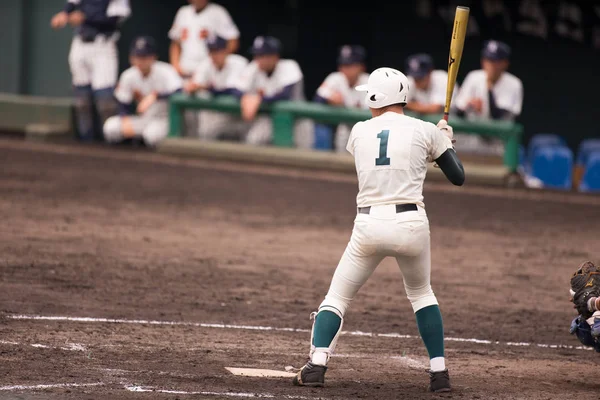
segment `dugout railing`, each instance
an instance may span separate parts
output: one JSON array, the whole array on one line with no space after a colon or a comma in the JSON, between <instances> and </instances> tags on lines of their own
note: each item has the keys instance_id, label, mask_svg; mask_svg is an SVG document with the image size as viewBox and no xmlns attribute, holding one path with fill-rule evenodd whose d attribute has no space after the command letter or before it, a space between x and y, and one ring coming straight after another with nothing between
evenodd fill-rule
<instances>
[{"instance_id":1,"label":"dugout railing","mask_svg":"<svg viewBox=\"0 0 600 400\"><path fill-rule=\"evenodd\" d=\"M283 147L293 147L293 130L295 118L309 118L317 122L330 124L347 123L355 123L370 118L370 111L364 110L343 108L308 102L302 102L280 101L269 105L262 104L259 113L270 114L273 121L274 134L273 145ZM498 138L504 142L505 148L503 159L504 165L511 171L516 171L519 163L519 147L524 128L521 124L505 121L483 122L472 122L456 117L452 117L451 122L455 132L475 134L490 137ZM188 109L205 109L240 115L240 105L237 98L229 96L220 96L213 99L207 99L189 96L184 94L176 94L170 98L170 137L176 137L181 136L183 120L183 110ZM428 115L418 117L426 121L437 123L441 116Z\"/></svg>"}]
</instances>

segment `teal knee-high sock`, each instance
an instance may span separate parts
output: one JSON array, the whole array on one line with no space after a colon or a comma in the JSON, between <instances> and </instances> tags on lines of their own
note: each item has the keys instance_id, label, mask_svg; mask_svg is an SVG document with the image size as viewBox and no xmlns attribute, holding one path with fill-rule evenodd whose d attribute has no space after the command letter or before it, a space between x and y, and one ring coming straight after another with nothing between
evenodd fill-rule
<instances>
[{"instance_id":1,"label":"teal knee-high sock","mask_svg":"<svg viewBox=\"0 0 600 400\"><path fill-rule=\"evenodd\" d=\"M444 337L442 316L438 305L433 305L423 308L416 312L416 318L418 329L429 355L430 359L438 357L444 357Z\"/></svg>"},{"instance_id":2,"label":"teal knee-high sock","mask_svg":"<svg viewBox=\"0 0 600 400\"><path fill-rule=\"evenodd\" d=\"M320 348L328 348L333 340L339 329L341 324L341 319L338 315L331 311L323 310L316 315L314 327L313 340L313 346Z\"/></svg>"}]
</instances>

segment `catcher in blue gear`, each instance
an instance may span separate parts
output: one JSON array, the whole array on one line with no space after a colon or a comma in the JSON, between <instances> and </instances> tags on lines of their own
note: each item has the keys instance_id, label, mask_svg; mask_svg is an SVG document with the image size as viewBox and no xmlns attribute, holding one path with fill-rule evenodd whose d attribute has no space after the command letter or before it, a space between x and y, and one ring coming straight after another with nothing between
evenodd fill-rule
<instances>
[{"instance_id":1,"label":"catcher in blue gear","mask_svg":"<svg viewBox=\"0 0 600 400\"><path fill-rule=\"evenodd\" d=\"M589 347L593 347L597 352L600 352L600 270L592 261L586 261L579 266L577 271L571 276L570 287L571 300L579 315L572 321L570 329L570 334L575 334L582 344Z\"/></svg>"}]
</instances>

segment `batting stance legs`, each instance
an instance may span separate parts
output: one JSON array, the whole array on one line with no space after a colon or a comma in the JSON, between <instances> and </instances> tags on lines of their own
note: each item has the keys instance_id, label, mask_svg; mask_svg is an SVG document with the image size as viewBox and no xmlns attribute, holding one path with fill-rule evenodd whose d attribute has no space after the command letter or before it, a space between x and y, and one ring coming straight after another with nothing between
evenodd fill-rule
<instances>
[{"instance_id":1,"label":"batting stance legs","mask_svg":"<svg viewBox=\"0 0 600 400\"><path fill-rule=\"evenodd\" d=\"M369 214L357 214L351 238L334 274L329 290L315 317L312 332L310 357L312 366L325 366L334 350L341 331L346 310L356 294L384 258L388 256L395 257L403 276L405 291L415 313L419 331L431 359L431 372L445 370L443 327L442 319L437 300L430 285L430 272L431 268L429 223L424 210L397 213L394 205L372 206Z\"/></svg>"}]
</instances>

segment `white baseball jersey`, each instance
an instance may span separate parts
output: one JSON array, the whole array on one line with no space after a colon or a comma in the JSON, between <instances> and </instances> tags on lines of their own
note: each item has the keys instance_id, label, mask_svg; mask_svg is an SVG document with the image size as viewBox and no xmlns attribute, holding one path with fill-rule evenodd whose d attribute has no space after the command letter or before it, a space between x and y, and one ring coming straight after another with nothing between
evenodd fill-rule
<instances>
[{"instance_id":1,"label":"white baseball jersey","mask_svg":"<svg viewBox=\"0 0 600 400\"><path fill-rule=\"evenodd\" d=\"M247 59L242 56L235 54L231 54L226 57L225 64L221 70L218 70L210 58L203 61L196 70L193 77L193 82L200 85L211 88L217 91L222 91L234 87L236 81L249 62Z\"/></svg>"},{"instance_id":2,"label":"white baseball jersey","mask_svg":"<svg viewBox=\"0 0 600 400\"><path fill-rule=\"evenodd\" d=\"M261 91L266 98L272 96L282 91L285 87L299 83L303 80L303 74L298 64L295 60L287 59L281 59L277 64L272 74L268 75L263 71L259 69L258 64L254 61L250 62L243 71L235 83L235 88L242 92L256 92ZM303 100L304 98L302 91L296 91L294 100Z\"/></svg>"},{"instance_id":3,"label":"white baseball jersey","mask_svg":"<svg viewBox=\"0 0 600 400\"><path fill-rule=\"evenodd\" d=\"M435 160L453 145L450 140L433 124L398 113L387 112L382 115L354 125L346 149L354 156L359 185L359 192L357 196L357 207L364 207L391 204L402 204L411 203L424 207L422 190L427 170L428 160Z\"/></svg>"},{"instance_id":4,"label":"white baseball jersey","mask_svg":"<svg viewBox=\"0 0 600 400\"><path fill-rule=\"evenodd\" d=\"M429 87L425 90L417 89L414 78L408 75L409 86L410 88L408 98L409 102L413 101L425 104L445 105L447 81L448 75L446 71L442 70L435 70L431 72L431 78ZM456 85L453 94L453 100L454 100L458 91L458 85Z\"/></svg>"},{"instance_id":5,"label":"white baseball jersey","mask_svg":"<svg viewBox=\"0 0 600 400\"><path fill-rule=\"evenodd\" d=\"M339 92L342 96L344 100L344 106L351 108L361 108L368 109L365 99L365 93L356 91L355 86L367 84L369 75L366 72L360 75L356 85L350 86L346 77L343 73L338 71L329 74L318 89L316 94L319 96L326 99L332 96L334 92Z\"/></svg>"},{"instance_id":6,"label":"white baseball jersey","mask_svg":"<svg viewBox=\"0 0 600 400\"><path fill-rule=\"evenodd\" d=\"M465 110L469 101L473 98L477 98L482 100L482 114L477 114L474 112L467 112L467 119L491 119L487 82L487 73L483 70L476 70L468 73L457 96L456 103L458 109ZM515 115L520 115L522 109L523 95L523 86L521 80L508 72L504 72L494 86L492 90L497 107L508 111Z\"/></svg>"},{"instance_id":7,"label":"white baseball jersey","mask_svg":"<svg viewBox=\"0 0 600 400\"><path fill-rule=\"evenodd\" d=\"M203 10L197 13L193 5L182 6L177 13L172 27L169 32L169 38L181 44L181 54L180 65L184 72L192 74L201 61L208 57L208 50L205 43L205 39L210 35L217 35L227 40L235 39L239 38L240 33L229 13L223 6L213 3L209 3Z\"/></svg>"},{"instance_id":8,"label":"white baseball jersey","mask_svg":"<svg viewBox=\"0 0 600 400\"><path fill-rule=\"evenodd\" d=\"M134 67L130 67L122 73L115 91L115 96L118 101L125 104L129 104L135 101L139 101L148 95L155 92L159 97L158 103L163 103L163 107L154 107L152 110L159 108L161 116L166 116L167 108L167 99L160 99L161 96L168 96L182 88L182 79L172 65L161 61L156 61L152 66L151 70L148 76L143 76L138 68Z\"/></svg>"}]
</instances>

